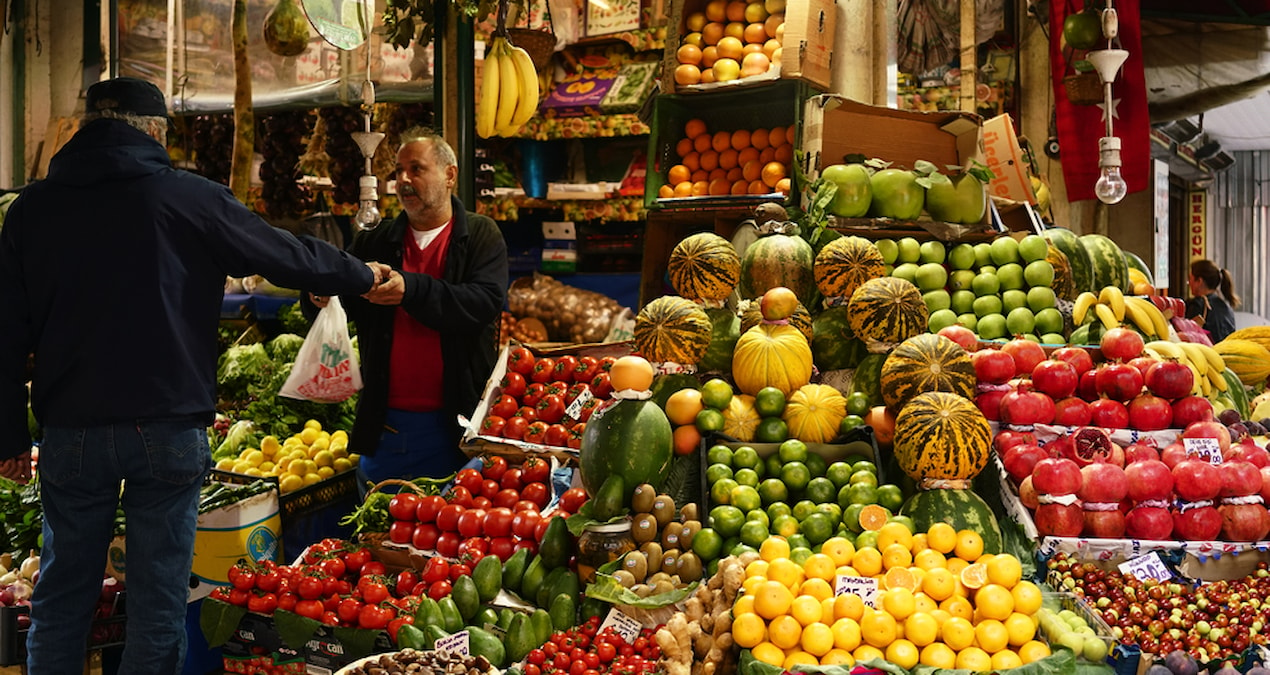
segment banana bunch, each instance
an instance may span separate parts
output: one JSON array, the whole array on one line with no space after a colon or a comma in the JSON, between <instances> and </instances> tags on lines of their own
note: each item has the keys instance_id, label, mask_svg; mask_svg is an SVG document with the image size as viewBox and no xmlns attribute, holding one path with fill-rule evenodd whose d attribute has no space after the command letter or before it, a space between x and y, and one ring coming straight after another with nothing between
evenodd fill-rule
<instances>
[{"instance_id":1,"label":"banana bunch","mask_svg":"<svg viewBox=\"0 0 1270 675\"><path fill-rule=\"evenodd\" d=\"M1127 322L1149 339L1167 339L1169 334L1168 323L1159 309L1145 297L1131 296L1126 297L1119 288L1109 286L1103 288L1098 295L1088 291L1082 293L1076 298L1072 314L1073 324L1080 326L1095 320L1101 323L1104 330L1118 327Z\"/></svg>"},{"instance_id":2,"label":"banana bunch","mask_svg":"<svg viewBox=\"0 0 1270 675\"><path fill-rule=\"evenodd\" d=\"M537 111L540 91L538 74L530 56L523 48L512 45L504 36L496 36L490 41L484 60L482 75L483 80L476 113L476 133L484 139L496 135L507 137L515 134Z\"/></svg>"},{"instance_id":3,"label":"banana bunch","mask_svg":"<svg viewBox=\"0 0 1270 675\"><path fill-rule=\"evenodd\" d=\"M1227 391L1229 385L1223 373L1226 367L1222 356L1213 348L1202 344L1187 342L1173 342L1166 340L1156 340L1145 344L1144 353L1159 360L1173 360L1188 366L1192 371L1194 378L1192 394L1210 398L1213 394Z\"/></svg>"}]
</instances>

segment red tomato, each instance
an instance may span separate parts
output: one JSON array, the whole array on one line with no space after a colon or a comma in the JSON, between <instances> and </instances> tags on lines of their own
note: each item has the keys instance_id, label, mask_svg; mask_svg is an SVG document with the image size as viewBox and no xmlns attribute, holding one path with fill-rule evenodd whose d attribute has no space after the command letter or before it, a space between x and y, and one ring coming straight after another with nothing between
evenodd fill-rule
<instances>
[{"instance_id":1,"label":"red tomato","mask_svg":"<svg viewBox=\"0 0 1270 675\"><path fill-rule=\"evenodd\" d=\"M548 394L541 399L536 407L537 419L552 424L558 423L563 419L565 410L565 403L562 396L553 394Z\"/></svg>"},{"instance_id":2,"label":"red tomato","mask_svg":"<svg viewBox=\"0 0 1270 675\"><path fill-rule=\"evenodd\" d=\"M523 549L527 549L531 557L537 554L537 542L532 539L515 539L514 552Z\"/></svg>"},{"instance_id":3,"label":"red tomato","mask_svg":"<svg viewBox=\"0 0 1270 675\"><path fill-rule=\"evenodd\" d=\"M597 398L604 399L609 398L612 392L612 387L609 374L608 372L600 372L590 383L592 392Z\"/></svg>"},{"instance_id":4,"label":"red tomato","mask_svg":"<svg viewBox=\"0 0 1270 675\"><path fill-rule=\"evenodd\" d=\"M555 516L547 517L541 518L534 531L534 540L540 543L550 522Z\"/></svg>"},{"instance_id":5,"label":"red tomato","mask_svg":"<svg viewBox=\"0 0 1270 675\"><path fill-rule=\"evenodd\" d=\"M294 592L287 591L278 594L278 609L286 611L294 611L296 605L299 600L298 596Z\"/></svg>"},{"instance_id":6,"label":"red tomato","mask_svg":"<svg viewBox=\"0 0 1270 675\"><path fill-rule=\"evenodd\" d=\"M322 602L315 600L301 600L296 603L294 609L295 613L310 619L320 620L325 611Z\"/></svg>"},{"instance_id":7,"label":"red tomato","mask_svg":"<svg viewBox=\"0 0 1270 675\"><path fill-rule=\"evenodd\" d=\"M602 400L593 396L581 405L581 409L578 413L577 418L577 422L586 422L604 403Z\"/></svg>"},{"instance_id":8,"label":"red tomato","mask_svg":"<svg viewBox=\"0 0 1270 675\"><path fill-rule=\"evenodd\" d=\"M482 483L480 495L492 500L494 496L498 493L501 487L498 481L491 479L485 479Z\"/></svg>"},{"instance_id":9,"label":"red tomato","mask_svg":"<svg viewBox=\"0 0 1270 675\"><path fill-rule=\"evenodd\" d=\"M395 592L398 597L404 597L410 594L416 584L420 582L419 575L412 569L404 569L395 576Z\"/></svg>"},{"instance_id":10,"label":"red tomato","mask_svg":"<svg viewBox=\"0 0 1270 675\"><path fill-rule=\"evenodd\" d=\"M490 456L485 458L482 473L485 479L499 481L509 468L509 464L505 457L498 456Z\"/></svg>"},{"instance_id":11,"label":"red tomato","mask_svg":"<svg viewBox=\"0 0 1270 675\"><path fill-rule=\"evenodd\" d=\"M474 495L480 493L483 481L483 477L479 471L473 468L467 468L459 471L456 475L454 481L456 485L464 487Z\"/></svg>"},{"instance_id":12,"label":"red tomato","mask_svg":"<svg viewBox=\"0 0 1270 675\"><path fill-rule=\"evenodd\" d=\"M386 569L383 563L378 561L372 560L363 565L360 571L360 576L367 576L382 575L386 574Z\"/></svg>"},{"instance_id":13,"label":"red tomato","mask_svg":"<svg viewBox=\"0 0 1270 675\"><path fill-rule=\"evenodd\" d=\"M503 430L502 437L514 440L521 440L528 425L528 420L522 417L515 416L507 420Z\"/></svg>"},{"instance_id":14,"label":"red tomato","mask_svg":"<svg viewBox=\"0 0 1270 675\"><path fill-rule=\"evenodd\" d=\"M561 381L554 381L547 384L546 395L555 395L563 397L567 392L569 388L569 383Z\"/></svg>"},{"instance_id":15,"label":"red tomato","mask_svg":"<svg viewBox=\"0 0 1270 675\"><path fill-rule=\"evenodd\" d=\"M506 419L496 415L488 415L482 423L479 431L480 435L497 437L501 437L504 428L506 423Z\"/></svg>"},{"instance_id":16,"label":"red tomato","mask_svg":"<svg viewBox=\"0 0 1270 675\"><path fill-rule=\"evenodd\" d=\"M521 468L509 468L500 480L501 487L505 489L519 490L522 486L523 482Z\"/></svg>"},{"instance_id":17,"label":"red tomato","mask_svg":"<svg viewBox=\"0 0 1270 675\"><path fill-rule=\"evenodd\" d=\"M343 577L346 571L346 565L343 560L338 557L332 557L319 564L319 568L330 578L337 579Z\"/></svg>"},{"instance_id":18,"label":"red tomato","mask_svg":"<svg viewBox=\"0 0 1270 675\"><path fill-rule=\"evenodd\" d=\"M458 531L461 536L467 538L475 537L482 534L486 512L481 509L468 509L458 517Z\"/></svg>"},{"instance_id":19,"label":"red tomato","mask_svg":"<svg viewBox=\"0 0 1270 675\"><path fill-rule=\"evenodd\" d=\"M490 413L504 418L510 417L516 410L519 406L517 399L507 394L502 394L498 399L490 408Z\"/></svg>"},{"instance_id":20,"label":"red tomato","mask_svg":"<svg viewBox=\"0 0 1270 675\"><path fill-rule=\"evenodd\" d=\"M600 359L600 370L606 373L610 371L612 366L616 362L617 358L612 356L605 356Z\"/></svg>"},{"instance_id":21,"label":"red tomato","mask_svg":"<svg viewBox=\"0 0 1270 675\"><path fill-rule=\"evenodd\" d=\"M377 630L386 628L393 615L391 610L370 604L366 604L359 610L358 623L358 627L364 629Z\"/></svg>"},{"instance_id":22,"label":"red tomato","mask_svg":"<svg viewBox=\"0 0 1270 675\"><path fill-rule=\"evenodd\" d=\"M421 523L434 523L440 511L446 504L445 499L439 495L430 495L421 498L416 511L416 520Z\"/></svg>"},{"instance_id":23,"label":"red tomato","mask_svg":"<svg viewBox=\"0 0 1270 675\"><path fill-rule=\"evenodd\" d=\"M586 422L578 422L569 429L569 435L567 441L567 447L574 449L580 449L582 441L583 434L585 430Z\"/></svg>"},{"instance_id":24,"label":"red tomato","mask_svg":"<svg viewBox=\"0 0 1270 675\"><path fill-rule=\"evenodd\" d=\"M276 569L263 568L256 574L255 585L256 588L267 593L273 593L277 592L281 584L282 576ZM273 561L265 561L269 564Z\"/></svg>"},{"instance_id":25,"label":"red tomato","mask_svg":"<svg viewBox=\"0 0 1270 675\"><path fill-rule=\"evenodd\" d=\"M460 562L451 566L450 575L450 580L453 581L462 576L469 576L472 571L472 567L466 563Z\"/></svg>"},{"instance_id":26,"label":"red tomato","mask_svg":"<svg viewBox=\"0 0 1270 675\"><path fill-rule=\"evenodd\" d=\"M402 625L409 624L413 624L415 618L410 614L402 614L390 620L387 626L387 631L391 641L395 644L397 640L397 635Z\"/></svg>"},{"instance_id":27,"label":"red tomato","mask_svg":"<svg viewBox=\"0 0 1270 675\"><path fill-rule=\"evenodd\" d=\"M420 496L412 492L399 492L392 497L388 505L388 510L393 519L400 521L408 521L413 522L416 518L415 513L420 500Z\"/></svg>"},{"instance_id":28,"label":"red tomato","mask_svg":"<svg viewBox=\"0 0 1270 675\"><path fill-rule=\"evenodd\" d=\"M337 614L342 622L351 624L356 622L361 608L364 604L359 600L351 596L341 600L336 610Z\"/></svg>"},{"instance_id":29,"label":"red tomato","mask_svg":"<svg viewBox=\"0 0 1270 675\"><path fill-rule=\"evenodd\" d=\"M547 422L540 420L531 423L527 429L523 440L528 443L538 444L540 445L544 443L546 431L549 426Z\"/></svg>"},{"instance_id":30,"label":"red tomato","mask_svg":"<svg viewBox=\"0 0 1270 675\"><path fill-rule=\"evenodd\" d=\"M489 542L488 538L477 536L465 540L459 545L458 555L461 562L469 567L474 568L479 561L488 553L489 547Z\"/></svg>"},{"instance_id":31,"label":"red tomato","mask_svg":"<svg viewBox=\"0 0 1270 675\"><path fill-rule=\"evenodd\" d=\"M508 358L508 370L524 375L529 375L533 370L535 362L534 356L528 348L521 346L517 346L509 349Z\"/></svg>"},{"instance_id":32,"label":"red tomato","mask_svg":"<svg viewBox=\"0 0 1270 675\"><path fill-rule=\"evenodd\" d=\"M428 597L434 600L439 600L450 595L452 590L452 585L448 579L438 581L431 584L428 589Z\"/></svg>"},{"instance_id":33,"label":"red tomato","mask_svg":"<svg viewBox=\"0 0 1270 675\"><path fill-rule=\"evenodd\" d=\"M557 423L552 423L548 428L544 440L545 445L559 447L566 447L570 434L570 430L564 425Z\"/></svg>"},{"instance_id":34,"label":"red tomato","mask_svg":"<svg viewBox=\"0 0 1270 675\"><path fill-rule=\"evenodd\" d=\"M430 550L434 549L441 532L439 528L434 524L428 523L418 523L413 533L411 543L415 548L423 550Z\"/></svg>"},{"instance_id":35,"label":"red tomato","mask_svg":"<svg viewBox=\"0 0 1270 675\"><path fill-rule=\"evenodd\" d=\"M245 591L249 591L255 588L256 572L248 567L243 562L231 568L228 574L228 579L231 585L235 589Z\"/></svg>"},{"instance_id":36,"label":"red tomato","mask_svg":"<svg viewBox=\"0 0 1270 675\"><path fill-rule=\"evenodd\" d=\"M522 499L532 502L537 505L539 510L544 509L548 504L550 497L550 493L547 487L544 483L528 483L522 488L521 493Z\"/></svg>"},{"instance_id":37,"label":"red tomato","mask_svg":"<svg viewBox=\"0 0 1270 675\"><path fill-rule=\"evenodd\" d=\"M386 583L375 578L369 577L363 577L359 580L358 589L361 593L362 599L366 604L377 604L389 599L391 596Z\"/></svg>"},{"instance_id":38,"label":"red tomato","mask_svg":"<svg viewBox=\"0 0 1270 675\"><path fill-rule=\"evenodd\" d=\"M458 526L458 519L467 509L459 504L451 503L441 509L436 519L436 524L439 529L444 532L457 532Z\"/></svg>"},{"instance_id":39,"label":"red tomato","mask_svg":"<svg viewBox=\"0 0 1270 675\"><path fill-rule=\"evenodd\" d=\"M578 364L578 358L571 355L565 355L557 358L553 371L553 379L560 381L569 382L573 382L573 376Z\"/></svg>"},{"instance_id":40,"label":"red tomato","mask_svg":"<svg viewBox=\"0 0 1270 675\"><path fill-rule=\"evenodd\" d=\"M431 583L442 580L448 579L450 564L443 558L434 556L429 558L423 570L422 576L422 580Z\"/></svg>"},{"instance_id":41,"label":"red tomato","mask_svg":"<svg viewBox=\"0 0 1270 675\"><path fill-rule=\"evenodd\" d=\"M306 576L301 578L297 586L297 593L302 600L316 600L322 597L324 590L324 585L323 580L315 576Z\"/></svg>"},{"instance_id":42,"label":"red tomato","mask_svg":"<svg viewBox=\"0 0 1270 675\"><path fill-rule=\"evenodd\" d=\"M538 457L530 457L526 459L521 468L523 482L527 484L534 482L544 483L549 479L550 473L550 463L545 459Z\"/></svg>"},{"instance_id":43,"label":"red tomato","mask_svg":"<svg viewBox=\"0 0 1270 675\"><path fill-rule=\"evenodd\" d=\"M415 525L414 521L407 521L395 520L390 527L388 532L389 538L393 543L400 544L406 544L410 542L413 536Z\"/></svg>"},{"instance_id":44,"label":"red tomato","mask_svg":"<svg viewBox=\"0 0 1270 675\"><path fill-rule=\"evenodd\" d=\"M536 382L529 385L521 399L522 410L525 406L531 408L537 405L538 401L547 394L547 384Z\"/></svg>"},{"instance_id":45,"label":"red tomato","mask_svg":"<svg viewBox=\"0 0 1270 675\"><path fill-rule=\"evenodd\" d=\"M521 511L514 513L512 521L512 531L517 538L528 539L533 538L534 532L541 517L539 513L536 511Z\"/></svg>"},{"instance_id":46,"label":"red tomato","mask_svg":"<svg viewBox=\"0 0 1270 675\"><path fill-rule=\"evenodd\" d=\"M473 498L472 503L473 508L483 509L487 510L493 506L491 500L482 495Z\"/></svg>"},{"instance_id":47,"label":"red tomato","mask_svg":"<svg viewBox=\"0 0 1270 675\"><path fill-rule=\"evenodd\" d=\"M513 508L514 513L527 510L532 511L539 511L537 504L528 500L522 499L517 502Z\"/></svg>"},{"instance_id":48,"label":"red tomato","mask_svg":"<svg viewBox=\"0 0 1270 675\"><path fill-rule=\"evenodd\" d=\"M273 614L278 606L278 600L275 594L267 592L259 595L251 595L248 599L247 607L249 611L264 614Z\"/></svg>"},{"instance_id":49,"label":"red tomato","mask_svg":"<svg viewBox=\"0 0 1270 675\"><path fill-rule=\"evenodd\" d=\"M493 507L513 508L520 499L519 491L511 489L501 489L491 500Z\"/></svg>"},{"instance_id":50,"label":"red tomato","mask_svg":"<svg viewBox=\"0 0 1270 675\"><path fill-rule=\"evenodd\" d=\"M502 507L498 507L488 511L485 517L484 526L484 534L490 537L505 537L510 536L512 529L513 513L510 508Z\"/></svg>"},{"instance_id":51,"label":"red tomato","mask_svg":"<svg viewBox=\"0 0 1270 675\"><path fill-rule=\"evenodd\" d=\"M508 536L491 538L488 554L495 556L504 562L508 560L515 551L514 545L515 541L512 537Z\"/></svg>"},{"instance_id":52,"label":"red tomato","mask_svg":"<svg viewBox=\"0 0 1270 675\"><path fill-rule=\"evenodd\" d=\"M526 405L519 408L515 416L525 420L530 423L537 421L538 417L537 408Z\"/></svg>"},{"instance_id":53,"label":"red tomato","mask_svg":"<svg viewBox=\"0 0 1270 675\"><path fill-rule=\"evenodd\" d=\"M575 367L573 377L573 381L581 383L589 383L600 371L600 367L599 360L594 357L588 356L583 356L578 358L578 363Z\"/></svg>"},{"instance_id":54,"label":"red tomato","mask_svg":"<svg viewBox=\"0 0 1270 675\"><path fill-rule=\"evenodd\" d=\"M554 379L555 358L547 357L538 358L528 378L533 382L548 382Z\"/></svg>"},{"instance_id":55,"label":"red tomato","mask_svg":"<svg viewBox=\"0 0 1270 675\"><path fill-rule=\"evenodd\" d=\"M588 500L589 496L585 489L580 487L573 487L561 494L560 501L560 507L565 510L571 513L576 513L582 505Z\"/></svg>"},{"instance_id":56,"label":"red tomato","mask_svg":"<svg viewBox=\"0 0 1270 675\"><path fill-rule=\"evenodd\" d=\"M372 555L369 549L365 548L358 548L346 553L344 559L347 571L356 573L360 571L363 565L371 561Z\"/></svg>"},{"instance_id":57,"label":"red tomato","mask_svg":"<svg viewBox=\"0 0 1270 675\"><path fill-rule=\"evenodd\" d=\"M590 385L586 382L577 382L570 386L565 395L565 400L566 406L571 405L579 396L586 395L588 399L594 398L590 394Z\"/></svg>"},{"instance_id":58,"label":"red tomato","mask_svg":"<svg viewBox=\"0 0 1270 675\"><path fill-rule=\"evenodd\" d=\"M446 497L447 501L451 504L456 504L465 507L470 507L473 498L473 494L469 489L462 486L457 485L452 487Z\"/></svg>"},{"instance_id":59,"label":"red tomato","mask_svg":"<svg viewBox=\"0 0 1270 675\"><path fill-rule=\"evenodd\" d=\"M524 374L516 372L507 372L500 381L500 387L501 395L511 396L514 399L518 399L524 395L528 384Z\"/></svg>"}]
</instances>

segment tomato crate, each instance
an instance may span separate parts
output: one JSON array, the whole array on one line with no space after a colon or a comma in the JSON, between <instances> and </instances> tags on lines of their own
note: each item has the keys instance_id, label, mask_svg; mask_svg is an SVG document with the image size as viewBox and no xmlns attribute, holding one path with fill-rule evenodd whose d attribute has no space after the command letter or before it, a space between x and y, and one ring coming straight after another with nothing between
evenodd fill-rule
<instances>
[{"instance_id":1,"label":"tomato crate","mask_svg":"<svg viewBox=\"0 0 1270 675\"><path fill-rule=\"evenodd\" d=\"M0 666L12 666L25 665L27 656L26 642L29 630L29 607L23 606L0 607ZM93 619L90 629L88 651L94 651L121 645L125 642L126 608L126 591L121 591L116 596L108 616Z\"/></svg>"}]
</instances>

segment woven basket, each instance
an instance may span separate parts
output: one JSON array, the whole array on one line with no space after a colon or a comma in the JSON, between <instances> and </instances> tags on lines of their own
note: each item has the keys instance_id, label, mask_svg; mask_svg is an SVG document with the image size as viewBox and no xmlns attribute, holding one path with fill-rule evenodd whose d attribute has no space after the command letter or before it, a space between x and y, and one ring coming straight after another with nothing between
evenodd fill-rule
<instances>
[{"instance_id":1,"label":"woven basket","mask_svg":"<svg viewBox=\"0 0 1270 675\"><path fill-rule=\"evenodd\" d=\"M525 49L531 57L536 69L541 70L547 66L553 53L557 40L553 32L526 28L508 28L507 32L509 40L513 45Z\"/></svg>"},{"instance_id":2,"label":"woven basket","mask_svg":"<svg viewBox=\"0 0 1270 675\"><path fill-rule=\"evenodd\" d=\"M1099 75L1094 70L1085 72L1080 72L1065 76L1063 80L1069 102L1075 105L1095 105L1102 102L1104 98L1104 89Z\"/></svg>"}]
</instances>

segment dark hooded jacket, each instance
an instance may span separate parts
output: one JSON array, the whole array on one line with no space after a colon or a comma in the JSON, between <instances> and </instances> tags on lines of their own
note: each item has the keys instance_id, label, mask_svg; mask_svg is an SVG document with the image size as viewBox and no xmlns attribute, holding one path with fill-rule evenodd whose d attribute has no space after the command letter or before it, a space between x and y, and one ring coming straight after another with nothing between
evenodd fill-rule
<instances>
[{"instance_id":1,"label":"dark hooded jacket","mask_svg":"<svg viewBox=\"0 0 1270 675\"><path fill-rule=\"evenodd\" d=\"M211 423L216 402L217 327L226 276L262 274L277 286L308 289L322 293L363 293L373 286L373 274L361 260L313 238L298 238L263 221L234 199L228 187L171 167L165 148L147 135L117 120L90 121L52 158L48 179L29 185L11 207L0 233L0 444L0 460L31 449L27 421L26 360L33 352L35 366L30 395L35 418L44 426L81 427L141 419L193 417Z\"/></svg>"}]
</instances>

